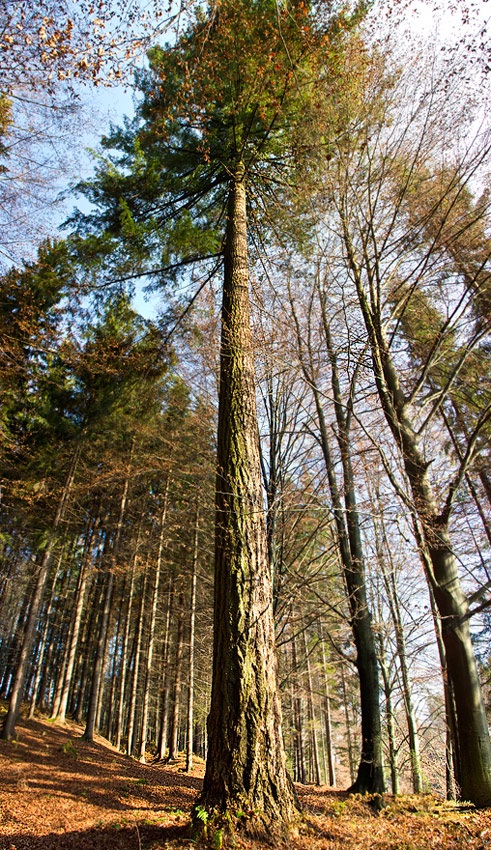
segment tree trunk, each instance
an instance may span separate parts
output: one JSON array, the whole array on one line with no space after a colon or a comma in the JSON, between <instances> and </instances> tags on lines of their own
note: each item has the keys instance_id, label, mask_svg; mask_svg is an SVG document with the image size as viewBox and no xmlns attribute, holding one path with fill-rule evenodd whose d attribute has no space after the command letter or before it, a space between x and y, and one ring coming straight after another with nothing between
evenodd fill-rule
<instances>
[{"instance_id":1,"label":"tree trunk","mask_svg":"<svg viewBox=\"0 0 491 850\"><path fill-rule=\"evenodd\" d=\"M374 520L375 542L378 564L382 574L388 604L394 628L397 652L402 682L402 687L408 732L413 788L415 795L422 792L422 775L419 750L419 738L412 696L407 655L406 638L401 613L399 597L395 579L394 568L392 561L389 542L387 539L380 502L378 501L379 507L381 531L381 536L378 527L378 520ZM389 562L387 566L380 535L383 539Z\"/></svg>"},{"instance_id":2,"label":"tree trunk","mask_svg":"<svg viewBox=\"0 0 491 850\"><path fill-rule=\"evenodd\" d=\"M402 390L383 330L369 304L354 256L348 231L345 236L350 262L357 286L360 304L368 332L377 389L386 419L401 453L412 492L414 507L421 525L430 561L429 579L442 622L442 632L446 653L448 672L453 687L457 719L457 733L462 797L478 806L491 806L491 743L479 678L470 635L467 600L461 588L457 562L449 535L447 506L440 513L428 474L428 467L421 450L416 426L411 421L408 403Z\"/></svg>"},{"instance_id":3,"label":"tree trunk","mask_svg":"<svg viewBox=\"0 0 491 850\"><path fill-rule=\"evenodd\" d=\"M130 635L131 621L135 582L135 570L138 551L141 527L141 519L137 535L137 539L131 563L130 584L125 620L123 644L120 663L119 692L117 724L115 739L115 746L119 751L121 748L121 741L123 733L124 714L125 704L124 700L128 667L128 651Z\"/></svg>"},{"instance_id":4,"label":"tree trunk","mask_svg":"<svg viewBox=\"0 0 491 850\"><path fill-rule=\"evenodd\" d=\"M178 602L178 607L177 628L175 650L174 677L173 681L170 720L168 736L168 752L167 761L173 761L177 759L178 751L178 731L182 670L183 642L184 595L181 590Z\"/></svg>"},{"instance_id":5,"label":"tree trunk","mask_svg":"<svg viewBox=\"0 0 491 850\"><path fill-rule=\"evenodd\" d=\"M346 679L343 665L341 665L341 679L346 729L347 746L349 767L351 782L352 784L354 782L355 774L355 769L353 747L351 733L351 720L349 714L346 685Z\"/></svg>"},{"instance_id":6,"label":"tree trunk","mask_svg":"<svg viewBox=\"0 0 491 850\"><path fill-rule=\"evenodd\" d=\"M138 690L138 685L142 645L143 630L145 603L147 575L146 568L143 578L138 619L138 627L134 657L131 694L128 712L128 726L127 755L131 756L133 752L135 741L135 735L137 708Z\"/></svg>"},{"instance_id":7,"label":"tree trunk","mask_svg":"<svg viewBox=\"0 0 491 850\"><path fill-rule=\"evenodd\" d=\"M208 722L208 756L200 805L231 812L238 807L257 812L256 820L268 828L279 827L296 819L296 805L292 783L287 773L281 726L281 710L278 696L270 566L268 558L260 466L253 355L249 313L246 196L245 171L242 163L238 163L229 194L224 261L216 503L214 638L211 706Z\"/></svg>"},{"instance_id":8,"label":"tree trunk","mask_svg":"<svg viewBox=\"0 0 491 850\"><path fill-rule=\"evenodd\" d=\"M378 670L371 614L368 606L364 558L351 457L350 433L352 412L352 396L345 402L342 395L338 372L337 357L332 342L324 295L318 287L323 333L331 369L331 384L333 393L336 424L336 437L342 461L344 507L337 480L323 403L313 366L314 358L309 338L306 351L291 292L290 297L296 328L298 349L304 376L312 390L317 416L320 443L324 459L331 497L340 554L350 610L350 622L357 654L356 660L359 676L362 743L360 761L356 778L348 790L352 793L365 793L384 795L384 779L382 765L382 738Z\"/></svg>"},{"instance_id":9,"label":"tree trunk","mask_svg":"<svg viewBox=\"0 0 491 850\"><path fill-rule=\"evenodd\" d=\"M159 589L164 538L164 531L167 507L167 498L169 482L167 481L164 496L164 505L161 516L159 542L156 567L152 592L152 604L151 609L145 677L143 697L142 720L142 724L139 757L141 762L145 762L145 752L148 724L148 716L150 700L150 681L152 670L158 600Z\"/></svg>"},{"instance_id":10,"label":"tree trunk","mask_svg":"<svg viewBox=\"0 0 491 850\"><path fill-rule=\"evenodd\" d=\"M390 766L392 794L395 795L399 794L399 772L397 762L397 750L395 740L395 723L392 699L392 686L387 665L383 636L379 634L379 663L382 675L385 698L385 708L389 749L389 762Z\"/></svg>"},{"instance_id":11,"label":"tree trunk","mask_svg":"<svg viewBox=\"0 0 491 850\"><path fill-rule=\"evenodd\" d=\"M85 706L91 660L94 653L94 637L97 629L100 599L104 582L104 574L97 569L96 578L90 588L83 626L81 641L81 647L76 675L78 682L77 694L72 696L72 711L76 722L81 724ZM99 550L104 545L100 539Z\"/></svg>"},{"instance_id":12,"label":"tree trunk","mask_svg":"<svg viewBox=\"0 0 491 850\"><path fill-rule=\"evenodd\" d=\"M104 651L106 644L106 640L110 611L114 578L113 571L107 574L101 623L97 644L96 654L92 678L88 712L85 731L82 736L84 740L93 741L95 729L99 694L104 657Z\"/></svg>"},{"instance_id":13,"label":"tree trunk","mask_svg":"<svg viewBox=\"0 0 491 850\"><path fill-rule=\"evenodd\" d=\"M38 658L36 666L36 673L32 690L31 702L28 717L32 720L41 689L41 680L43 671L43 667L47 645L47 640L50 623L52 618L54 593L61 561L62 557L62 552L61 550L57 566L54 572L49 601L46 607L45 620L41 638L38 647Z\"/></svg>"},{"instance_id":14,"label":"tree trunk","mask_svg":"<svg viewBox=\"0 0 491 850\"><path fill-rule=\"evenodd\" d=\"M29 663L32 643L52 555L56 540L57 531L63 519L66 503L70 493L80 452L81 444L80 438L73 454L69 470L52 525L49 542L43 554L26 624L20 655L18 660L10 695L9 708L3 724L0 737L7 740L11 740L15 732L15 726L20 708L22 699L25 679Z\"/></svg>"},{"instance_id":15,"label":"tree trunk","mask_svg":"<svg viewBox=\"0 0 491 850\"><path fill-rule=\"evenodd\" d=\"M295 635L292 635L291 645L292 647L292 671L293 693L294 722L295 744L295 751L296 781L305 784L306 780L306 774L305 755L303 743L303 716L300 689L299 686L299 674Z\"/></svg>"},{"instance_id":16,"label":"tree trunk","mask_svg":"<svg viewBox=\"0 0 491 850\"><path fill-rule=\"evenodd\" d=\"M98 516L96 516L89 532L77 583L75 604L67 648L67 660L63 684L59 704L55 702L51 718L61 725L65 723L68 700L75 664L75 660L79 637L86 590L89 577L88 561L92 544L94 539Z\"/></svg>"},{"instance_id":17,"label":"tree trunk","mask_svg":"<svg viewBox=\"0 0 491 850\"><path fill-rule=\"evenodd\" d=\"M336 785L335 765L334 752L332 733L331 712L329 686L325 653L325 648L322 631L322 624L320 624L321 640L322 662L324 681L324 689L323 704L325 727L326 744L328 759L328 779L330 787Z\"/></svg>"},{"instance_id":18,"label":"tree trunk","mask_svg":"<svg viewBox=\"0 0 491 850\"><path fill-rule=\"evenodd\" d=\"M196 512L193 558L191 580L190 606L189 617L189 649L188 682L187 719L186 725L187 729L186 742L186 771L190 771L193 766L193 712L194 690L194 653L195 631L196 597L198 553L199 517L199 505L197 501Z\"/></svg>"},{"instance_id":19,"label":"tree trunk","mask_svg":"<svg viewBox=\"0 0 491 850\"><path fill-rule=\"evenodd\" d=\"M312 758L312 779L317 786L322 785L320 771L319 753L316 727L315 722L315 717L313 697L313 687L309 651L307 641L306 631L304 628L303 633L303 641L306 664L307 684L308 688L307 699L308 717L310 729L311 748Z\"/></svg>"},{"instance_id":20,"label":"tree trunk","mask_svg":"<svg viewBox=\"0 0 491 850\"><path fill-rule=\"evenodd\" d=\"M167 740L168 718L169 672L170 644L170 628L173 611L175 590L174 585L174 578L172 574L169 577L164 635L162 651L162 684L160 696L160 712L161 720L158 747L158 758L162 761L165 757Z\"/></svg>"}]
</instances>

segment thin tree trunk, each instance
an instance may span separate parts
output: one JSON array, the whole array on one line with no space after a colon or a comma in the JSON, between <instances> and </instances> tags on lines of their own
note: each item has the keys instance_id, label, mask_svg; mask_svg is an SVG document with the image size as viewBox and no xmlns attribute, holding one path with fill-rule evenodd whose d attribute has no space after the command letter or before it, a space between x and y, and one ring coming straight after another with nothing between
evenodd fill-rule
<instances>
[{"instance_id":1,"label":"thin tree trunk","mask_svg":"<svg viewBox=\"0 0 491 850\"><path fill-rule=\"evenodd\" d=\"M172 695L172 711L170 717L170 722L168 740L168 752L167 761L170 762L177 759L178 751L178 723L179 717L182 670L183 642L184 596L182 591L179 596L178 605L178 614L175 653L174 676Z\"/></svg>"},{"instance_id":2,"label":"thin tree trunk","mask_svg":"<svg viewBox=\"0 0 491 850\"><path fill-rule=\"evenodd\" d=\"M386 563L385 554L382 548L377 520L374 524L378 565L382 574L388 604L394 628L397 653L401 675L403 697L407 722L413 790L416 795L422 792L422 775L419 750L419 737L412 697L407 655L406 641L392 561L389 541L387 540L380 502L378 499L382 538L385 544L385 551L389 559L389 568Z\"/></svg>"},{"instance_id":3,"label":"thin tree trunk","mask_svg":"<svg viewBox=\"0 0 491 850\"><path fill-rule=\"evenodd\" d=\"M174 577L172 573L169 577L169 583L167 597L166 615L162 653L162 685L160 699L160 709L161 721L158 745L158 758L163 761L166 753L168 722L169 685L170 631L171 621L173 613L175 588L174 587Z\"/></svg>"},{"instance_id":4,"label":"thin tree trunk","mask_svg":"<svg viewBox=\"0 0 491 850\"><path fill-rule=\"evenodd\" d=\"M143 577L140 604L138 619L137 636L135 650L130 701L128 709L128 728L127 755L131 756L135 746L135 735L137 711L138 689L142 644L145 606L147 575L146 567Z\"/></svg>"},{"instance_id":5,"label":"thin tree trunk","mask_svg":"<svg viewBox=\"0 0 491 850\"><path fill-rule=\"evenodd\" d=\"M73 674L82 618L85 596L89 575L88 560L96 529L98 516L95 517L88 535L77 582L76 594L69 639L67 646L67 659L62 689L59 702L55 702L51 718L61 725L65 723L68 700Z\"/></svg>"},{"instance_id":6,"label":"thin tree trunk","mask_svg":"<svg viewBox=\"0 0 491 850\"><path fill-rule=\"evenodd\" d=\"M24 685L30 658L32 643L47 577L51 562L52 553L55 545L57 532L64 517L65 508L72 487L81 447L81 439L79 439L72 458L69 470L52 525L49 541L43 554L35 587L29 610L20 655L18 660L10 695L9 708L2 727L0 737L7 740L11 740L15 733L15 726L22 701Z\"/></svg>"},{"instance_id":7,"label":"thin tree trunk","mask_svg":"<svg viewBox=\"0 0 491 850\"><path fill-rule=\"evenodd\" d=\"M108 572L106 580L106 585L104 597L103 610L97 645L96 655L93 669L88 711L85 730L82 736L84 740L93 741L95 729L99 694L104 657L104 651L106 644L106 638L110 612L114 579L114 572Z\"/></svg>"},{"instance_id":8,"label":"thin tree trunk","mask_svg":"<svg viewBox=\"0 0 491 850\"><path fill-rule=\"evenodd\" d=\"M329 687L325 651L325 646L322 631L322 624L320 624L322 660L322 664L324 680L324 690L323 703L325 727L326 744L328 759L328 782L331 787L336 785L335 765L334 752L332 733L331 712Z\"/></svg>"},{"instance_id":9,"label":"thin tree trunk","mask_svg":"<svg viewBox=\"0 0 491 850\"><path fill-rule=\"evenodd\" d=\"M366 586L366 572L351 458L351 443L350 432L353 409L352 393L345 404L341 393L336 354L332 342L324 295L318 287L318 294L321 310L323 333L331 369L331 385L333 393L336 424L336 437L342 461L344 509L337 481L322 398L313 367L314 359L310 334L305 347L291 292L290 299L296 328L297 342L303 373L312 390L317 416L320 443L324 459L333 508L340 554L350 610L350 622L357 654L356 660L359 677L362 743L360 761L356 778L348 790L352 793L368 793L382 796L384 791L384 779L382 765L382 737L378 669L371 614L368 605Z\"/></svg>"},{"instance_id":10,"label":"thin tree trunk","mask_svg":"<svg viewBox=\"0 0 491 850\"><path fill-rule=\"evenodd\" d=\"M41 689L41 680L44 667L43 666L47 644L47 638L52 614L54 594L60 565L62 557L62 551L61 551L56 570L54 572L49 601L46 607L46 612L44 625L41 638L38 649L38 658L36 666L36 673L33 686L29 713L28 716L32 720Z\"/></svg>"},{"instance_id":11,"label":"thin tree trunk","mask_svg":"<svg viewBox=\"0 0 491 850\"><path fill-rule=\"evenodd\" d=\"M397 762L397 749L395 741L395 723L392 699L392 687L387 666L386 655L382 636L379 636L379 662L384 689L385 701L385 708L388 740L389 746L389 758L392 794L395 795L399 794L399 772Z\"/></svg>"},{"instance_id":12,"label":"thin tree trunk","mask_svg":"<svg viewBox=\"0 0 491 850\"><path fill-rule=\"evenodd\" d=\"M306 630L303 628L303 639L306 664L307 684L308 688L307 699L308 717L310 729L313 781L318 786L322 785L321 781L319 755L316 725L315 724L315 715L313 697L313 686L309 652L307 644Z\"/></svg>"},{"instance_id":13,"label":"thin tree trunk","mask_svg":"<svg viewBox=\"0 0 491 850\"><path fill-rule=\"evenodd\" d=\"M79 683L78 687L72 695L72 711L76 722L81 723L84 711L88 686L88 681L91 662L95 652L94 643L94 637L97 631L100 609L100 600L104 579L103 573L97 569L97 577L90 587L85 619L82 632L80 657L82 661L78 663L76 677ZM103 547L102 537L98 549Z\"/></svg>"},{"instance_id":14,"label":"thin tree trunk","mask_svg":"<svg viewBox=\"0 0 491 850\"><path fill-rule=\"evenodd\" d=\"M148 716L150 700L150 682L152 670L157 612L163 548L164 546L164 531L167 509L167 501L169 484L169 480L167 479L164 495L164 504L161 516L160 523L159 545L158 550L156 567L152 592L152 604L151 609L145 677L143 697L142 720L141 738L139 755L140 761L145 762L145 752L148 724Z\"/></svg>"},{"instance_id":15,"label":"thin tree trunk","mask_svg":"<svg viewBox=\"0 0 491 850\"><path fill-rule=\"evenodd\" d=\"M198 555L199 523L199 504L197 499L195 522L195 527L191 583L189 622L189 652L188 675L188 689L187 712L186 727L187 731L186 738L186 771L192 770L193 764L193 712L194 690L194 654L195 632L196 598Z\"/></svg>"},{"instance_id":16,"label":"thin tree trunk","mask_svg":"<svg viewBox=\"0 0 491 850\"><path fill-rule=\"evenodd\" d=\"M351 734L351 720L349 715L345 674L343 665L341 665L341 678L345 719L347 746L349 767L351 782L354 783L355 774L355 770L352 739Z\"/></svg>"},{"instance_id":17,"label":"thin tree trunk","mask_svg":"<svg viewBox=\"0 0 491 850\"><path fill-rule=\"evenodd\" d=\"M303 743L303 716L299 683L299 674L295 635L293 635L291 643L292 649L292 669L294 712L295 746L296 758L296 780L304 785L306 781L306 774L305 755Z\"/></svg>"},{"instance_id":18,"label":"thin tree trunk","mask_svg":"<svg viewBox=\"0 0 491 850\"><path fill-rule=\"evenodd\" d=\"M121 741L123 733L124 714L125 706L125 694L128 666L128 652L131 623L131 617L133 602L135 583L135 570L138 553L140 537L142 517L140 517L140 522L137 535L137 539L131 563L130 583L127 608L126 608L124 632L123 644L120 665L119 692L117 724L115 739L115 745L118 750L121 750Z\"/></svg>"},{"instance_id":19,"label":"thin tree trunk","mask_svg":"<svg viewBox=\"0 0 491 850\"><path fill-rule=\"evenodd\" d=\"M114 647L112 657L110 679L111 684L108 703L107 718L105 727L106 731L106 736L108 740L112 740L112 732L114 724L115 701L115 697L117 686L117 668L121 637L121 633L123 626L122 621L122 617L118 614L116 633L114 640ZM123 599L125 598L127 577L125 574L122 579L122 583L120 597L121 602L118 607L118 612L121 612L123 608Z\"/></svg>"}]
</instances>

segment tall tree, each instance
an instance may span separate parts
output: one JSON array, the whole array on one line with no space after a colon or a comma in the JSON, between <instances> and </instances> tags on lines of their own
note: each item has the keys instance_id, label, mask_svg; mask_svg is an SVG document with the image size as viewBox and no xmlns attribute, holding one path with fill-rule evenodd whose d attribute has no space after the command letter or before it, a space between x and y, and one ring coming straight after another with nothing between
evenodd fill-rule
<instances>
[{"instance_id":1,"label":"tall tree","mask_svg":"<svg viewBox=\"0 0 491 850\"><path fill-rule=\"evenodd\" d=\"M277 178L287 174L291 164L291 128L300 115L303 100L310 97L317 73L328 74L326 40L338 45L353 22L344 12L334 13L331 2L278 4L272 0L228 0L198 12L173 49L155 48L150 54L150 72L141 78L145 99L141 112L142 126L115 132L105 145L121 150L110 172L101 170L88 195L100 207L88 222L117 236L126 230L141 257L155 259L156 245L167 266L174 255L181 264L214 252L219 242L224 260L216 500L215 597L214 659L211 707L208 723L208 760L200 804L208 809L256 811L255 819L269 828L280 828L296 818L296 802L287 772L282 740L280 703L277 691L271 582L263 506L254 377L254 361L249 312L248 205L256 202L257 215L273 194Z\"/></svg>"},{"instance_id":2,"label":"tall tree","mask_svg":"<svg viewBox=\"0 0 491 850\"><path fill-rule=\"evenodd\" d=\"M412 493L412 504L429 557L428 577L442 621L448 671L454 687L462 796L478 805L491 804L491 746L469 627L469 606L459 577L459 565L451 527L452 509L482 428L490 418L491 404L487 398L457 469L451 468L446 487L432 475L432 458L427 456L422 439L423 435L431 446L430 432L436 417L473 348L490 326L477 330L468 320L468 291L453 303L455 276L449 275L448 246L443 252L441 238L426 240L427 224L423 219L416 224L408 213L411 193L422 189L423 159L431 163L434 146L438 144L441 158L452 164L439 184L439 198L431 207L437 218L446 210L437 227L438 233L445 225L453 205L446 204L455 184L473 179L490 150L486 143L470 149L462 159L445 149L445 130L452 119L448 106L449 94L445 84L432 86L431 97L419 98L397 133L391 132L400 114L392 79L380 74L373 88L375 96L364 104L361 114L351 114L351 132L336 144L336 164L326 178L326 187L335 215L329 220L340 241L345 259L344 295L356 294L370 349L374 381L387 426L402 460ZM438 330L431 350L418 374L407 373L400 351L399 319L406 302L405 293L428 287L438 299L449 299L445 328ZM453 332L461 334L462 344L457 362L453 364L446 381L436 394L424 400L425 384L430 366L442 353ZM398 308L394 306L394 290L403 296ZM369 127L378 127L373 138ZM373 65L366 73L375 75ZM452 275L459 273L453 263Z\"/></svg>"}]
</instances>

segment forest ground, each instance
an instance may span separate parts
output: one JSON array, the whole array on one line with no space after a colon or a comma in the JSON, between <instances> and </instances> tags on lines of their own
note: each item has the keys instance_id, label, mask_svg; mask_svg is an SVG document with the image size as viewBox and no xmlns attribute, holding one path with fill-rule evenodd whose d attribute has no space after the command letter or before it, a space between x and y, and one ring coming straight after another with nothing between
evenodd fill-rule
<instances>
[{"instance_id":1,"label":"forest ground","mask_svg":"<svg viewBox=\"0 0 491 850\"><path fill-rule=\"evenodd\" d=\"M80 740L83 728L71 722L61 728L41 718L19 723L17 738L11 743L0 741L0 850L161 850L181 850L197 846L188 833L189 812L200 786L204 769L201 761L190 774L183 773L183 762L171 766L143 764L122 755L100 737L92 744ZM298 785L297 789L304 809L303 819L299 834L280 846L298 850L422 850L439 847L443 850L485 850L491 848L491 810L477 811L470 807L450 805L430 796L387 798L387 806L378 815L361 799L350 798L342 791ZM225 844L241 850L260 850L262 843L237 834ZM221 846L219 836L210 834L207 843L212 848Z\"/></svg>"}]
</instances>

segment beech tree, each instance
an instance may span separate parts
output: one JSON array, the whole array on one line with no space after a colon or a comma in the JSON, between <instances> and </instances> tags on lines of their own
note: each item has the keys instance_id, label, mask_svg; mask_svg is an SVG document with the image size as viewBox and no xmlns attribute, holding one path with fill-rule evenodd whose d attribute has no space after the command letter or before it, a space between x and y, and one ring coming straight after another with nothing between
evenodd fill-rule
<instances>
[{"instance_id":1,"label":"beech tree","mask_svg":"<svg viewBox=\"0 0 491 850\"><path fill-rule=\"evenodd\" d=\"M377 75L376 66L368 64L364 72L372 82L373 97L368 100L359 114L355 108L350 115L350 131L335 145L335 160L324 185L331 207L330 227L338 236L345 263L344 295L349 300L355 291L370 348L375 385L385 419L400 454L412 493L411 505L428 555L428 579L441 617L448 670L453 685L456 709L459 774L462 797L482 806L491 802L491 747L469 627L469 605L462 587L451 527L452 512L458 492L475 451L477 441L491 414L489 396L484 401L456 470L448 473L445 487L431 475L433 458L426 454L422 438L431 446L430 429L475 345L490 331L487 323L478 328L468 322L474 288L479 286L475 271L472 284L459 299L454 283L463 270L455 265L449 245L455 242L456 231L452 226L452 212L463 187L483 165L490 149L486 137L469 146L462 157L447 146L446 132L456 116L448 110L449 94L444 85L433 85L431 102L424 98L414 101L411 111L403 118L399 112L400 94L409 79L407 73L396 90L392 79ZM421 289L447 301L445 326L436 329L432 346L418 374L406 373L398 352L400 319L412 297ZM424 392L429 371L456 332L462 336L458 356L442 386L426 400ZM435 181L426 181L436 145L448 167L439 170L438 195L434 195ZM428 190L433 200L421 217L414 219L411 193ZM426 239L428 213L436 217L435 238ZM399 131L388 132L391 117ZM440 236L445 228L448 238Z\"/></svg>"}]
</instances>

